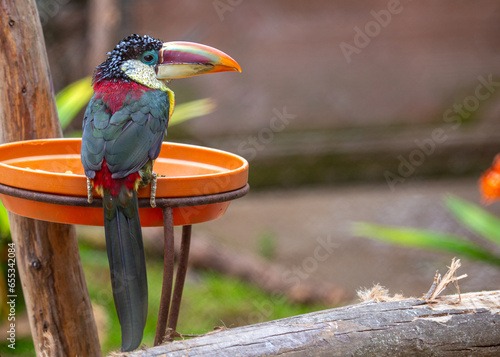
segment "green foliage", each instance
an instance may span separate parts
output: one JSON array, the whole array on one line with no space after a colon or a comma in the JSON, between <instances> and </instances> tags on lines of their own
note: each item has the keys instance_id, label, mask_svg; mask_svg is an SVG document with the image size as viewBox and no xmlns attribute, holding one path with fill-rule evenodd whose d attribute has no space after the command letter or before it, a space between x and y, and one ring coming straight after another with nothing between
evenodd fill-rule
<instances>
[{"instance_id":1,"label":"green foliage","mask_svg":"<svg viewBox=\"0 0 500 357\"><path fill-rule=\"evenodd\" d=\"M76 116L90 100L93 94L93 90L91 84L91 77L85 77L67 86L58 93L56 94L55 98L60 121L62 129L66 129Z\"/></svg>"},{"instance_id":2,"label":"green foliage","mask_svg":"<svg viewBox=\"0 0 500 357\"><path fill-rule=\"evenodd\" d=\"M171 118L169 123L169 127L175 125L180 124L190 119L207 115L215 111L217 105L213 99L209 98L205 98L176 105L174 112Z\"/></svg>"},{"instance_id":3,"label":"green foliage","mask_svg":"<svg viewBox=\"0 0 500 357\"><path fill-rule=\"evenodd\" d=\"M486 247L476 243L463 237L448 233L397 227L386 226L367 223L355 223L353 231L356 236L374 239L397 245L425 250L447 252L471 259L477 260L497 266L500 266L500 256L492 252ZM497 218L478 206L454 196L448 196L445 201L447 207L456 219L472 231L478 234L485 240L493 242L500 246L500 222Z\"/></svg>"},{"instance_id":4,"label":"green foliage","mask_svg":"<svg viewBox=\"0 0 500 357\"><path fill-rule=\"evenodd\" d=\"M258 252L260 256L268 260L272 260L276 256L277 242L277 237L275 232L269 231L265 231L259 235L257 240L258 246Z\"/></svg>"},{"instance_id":5,"label":"green foliage","mask_svg":"<svg viewBox=\"0 0 500 357\"><path fill-rule=\"evenodd\" d=\"M10 227L8 217L8 213L0 200L0 241L6 240L10 240Z\"/></svg>"},{"instance_id":6,"label":"green foliage","mask_svg":"<svg viewBox=\"0 0 500 357\"><path fill-rule=\"evenodd\" d=\"M9 348L8 346L10 342L5 339L0 340L0 356L5 357L31 357L35 356L34 345L31 336L27 337L19 337L21 338L16 337L15 349Z\"/></svg>"},{"instance_id":7,"label":"green foliage","mask_svg":"<svg viewBox=\"0 0 500 357\"><path fill-rule=\"evenodd\" d=\"M3 253L3 249L7 247L7 243L11 242L10 233L10 228L7 211L0 200L0 253ZM5 256L0 256L0 296L4 297L7 296L7 284L5 279L7 270L6 267L7 263L6 259L7 257L5 253ZM5 304L0 304L0 321L5 321L7 316L8 310L9 307Z\"/></svg>"},{"instance_id":8,"label":"green foliage","mask_svg":"<svg viewBox=\"0 0 500 357\"><path fill-rule=\"evenodd\" d=\"M450 195L445 200L445 204L454 217L470 230L475 233L483 237L500 246L500 219L483 209L469 202Z\"/></svg>"}]
</instances>

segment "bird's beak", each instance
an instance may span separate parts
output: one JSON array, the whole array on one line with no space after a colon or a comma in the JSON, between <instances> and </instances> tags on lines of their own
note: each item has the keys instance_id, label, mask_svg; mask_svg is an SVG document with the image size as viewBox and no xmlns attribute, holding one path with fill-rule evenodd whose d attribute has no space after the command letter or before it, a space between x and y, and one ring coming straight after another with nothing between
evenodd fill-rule
<instances>
[{"instance_id":1,"label":"bird's beak","mask_svg":"<svg viewBox=\"0 0 500 357\"><path fill-rule=\"evenodd\" d=\"M228 55L221 51L205 45L189 42L174 42L165 42L159 53L159 58L156 72L158 80L167 81L173 79L189 77L203 74L230 71L236 71L241 72L241 68L237 62Z\"/></svg>"}]
</instances>

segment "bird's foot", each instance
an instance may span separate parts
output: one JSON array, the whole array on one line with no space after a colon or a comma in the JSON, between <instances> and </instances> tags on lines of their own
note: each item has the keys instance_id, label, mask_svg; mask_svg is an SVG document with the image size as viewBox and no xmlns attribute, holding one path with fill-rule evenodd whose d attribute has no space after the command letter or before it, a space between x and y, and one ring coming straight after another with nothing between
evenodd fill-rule
<instances>
[{"instance_id":1,"label":"bird's foot","mask_svg":"<svg viewBox=\"0 0 500 357\"><path fill-rule=\"evenodd\" d=\"M150 203L151 207L155 208L156 206L156 199L157 181L157 174L154 172L152 172L151 185Z\"/></svg>"},{"instance_id":2,"label":"bird's foot","mask_svg":"<svg viewBox=\"0 0 500 357\"><path fill-rule=\"evenodd\" d=\"M87 178L87 200L90 205L93 201L93 186L92 182L90 178Z\"/></svg>"}]
</instances>

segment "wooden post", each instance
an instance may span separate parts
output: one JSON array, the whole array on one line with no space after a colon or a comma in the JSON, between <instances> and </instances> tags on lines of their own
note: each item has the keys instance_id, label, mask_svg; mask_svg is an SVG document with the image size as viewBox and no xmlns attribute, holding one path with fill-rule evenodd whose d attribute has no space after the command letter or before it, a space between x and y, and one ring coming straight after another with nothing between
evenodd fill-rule
<instances>
[{"instance_id":1,"label":"wooden post","mask_svg":"<svg viewBox=\"0 0 500 357\"><path fill-rule=\"evenodd\" d=\"M101 354L94 318L80 260L74 226L38 221L10 214L9 218L13 240L15 244L17 264L29 317L32 334L37 356L100 356ZM20 140L57 137L62 136L54 100L46 49L36 5L34 0L0 0L1 7L0 16L0 141L3 143Z\"/></svg>"}]
</instances>

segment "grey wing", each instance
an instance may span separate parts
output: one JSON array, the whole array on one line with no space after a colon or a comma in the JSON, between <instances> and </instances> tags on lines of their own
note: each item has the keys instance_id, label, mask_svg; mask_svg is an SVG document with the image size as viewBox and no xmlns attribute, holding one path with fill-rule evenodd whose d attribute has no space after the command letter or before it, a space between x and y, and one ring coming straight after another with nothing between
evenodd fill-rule
<instances>
[{"instance_id":1,"label":"grey wing","mask_svg":"<svg viewBox=\"0 0 500 357\"><path fill-rule=\"evenodd\" d=\"M112 178L122 178L141 169L149 160L153 160L158 157L169 118L168 103L167 93L146 92L139 101L116 112L111 118L109 127L110 135L105 135L106 142L105 153L106 162L110 170L113 173ZM110 131L115 126L120 129L119 133ZM117 124L126 122L123 125Z\"/></svg>"},{"instance_id":2,"label":"grey wing","mask_svg":"<svg viewBox=\"0 0 500 357\"><path fill-rule=\"evenodd\" d=\"M99 135L99 128L106 126L110 119L111 115L106 111L102 101L100 100L95 101L93 97L89 103L85 112L82 127L83 131L82 135L81 160L87 177L94 178L95 176L95 171L100 171L104 156L106 144L102 135Z\"/></svg>"}]
</instances>

